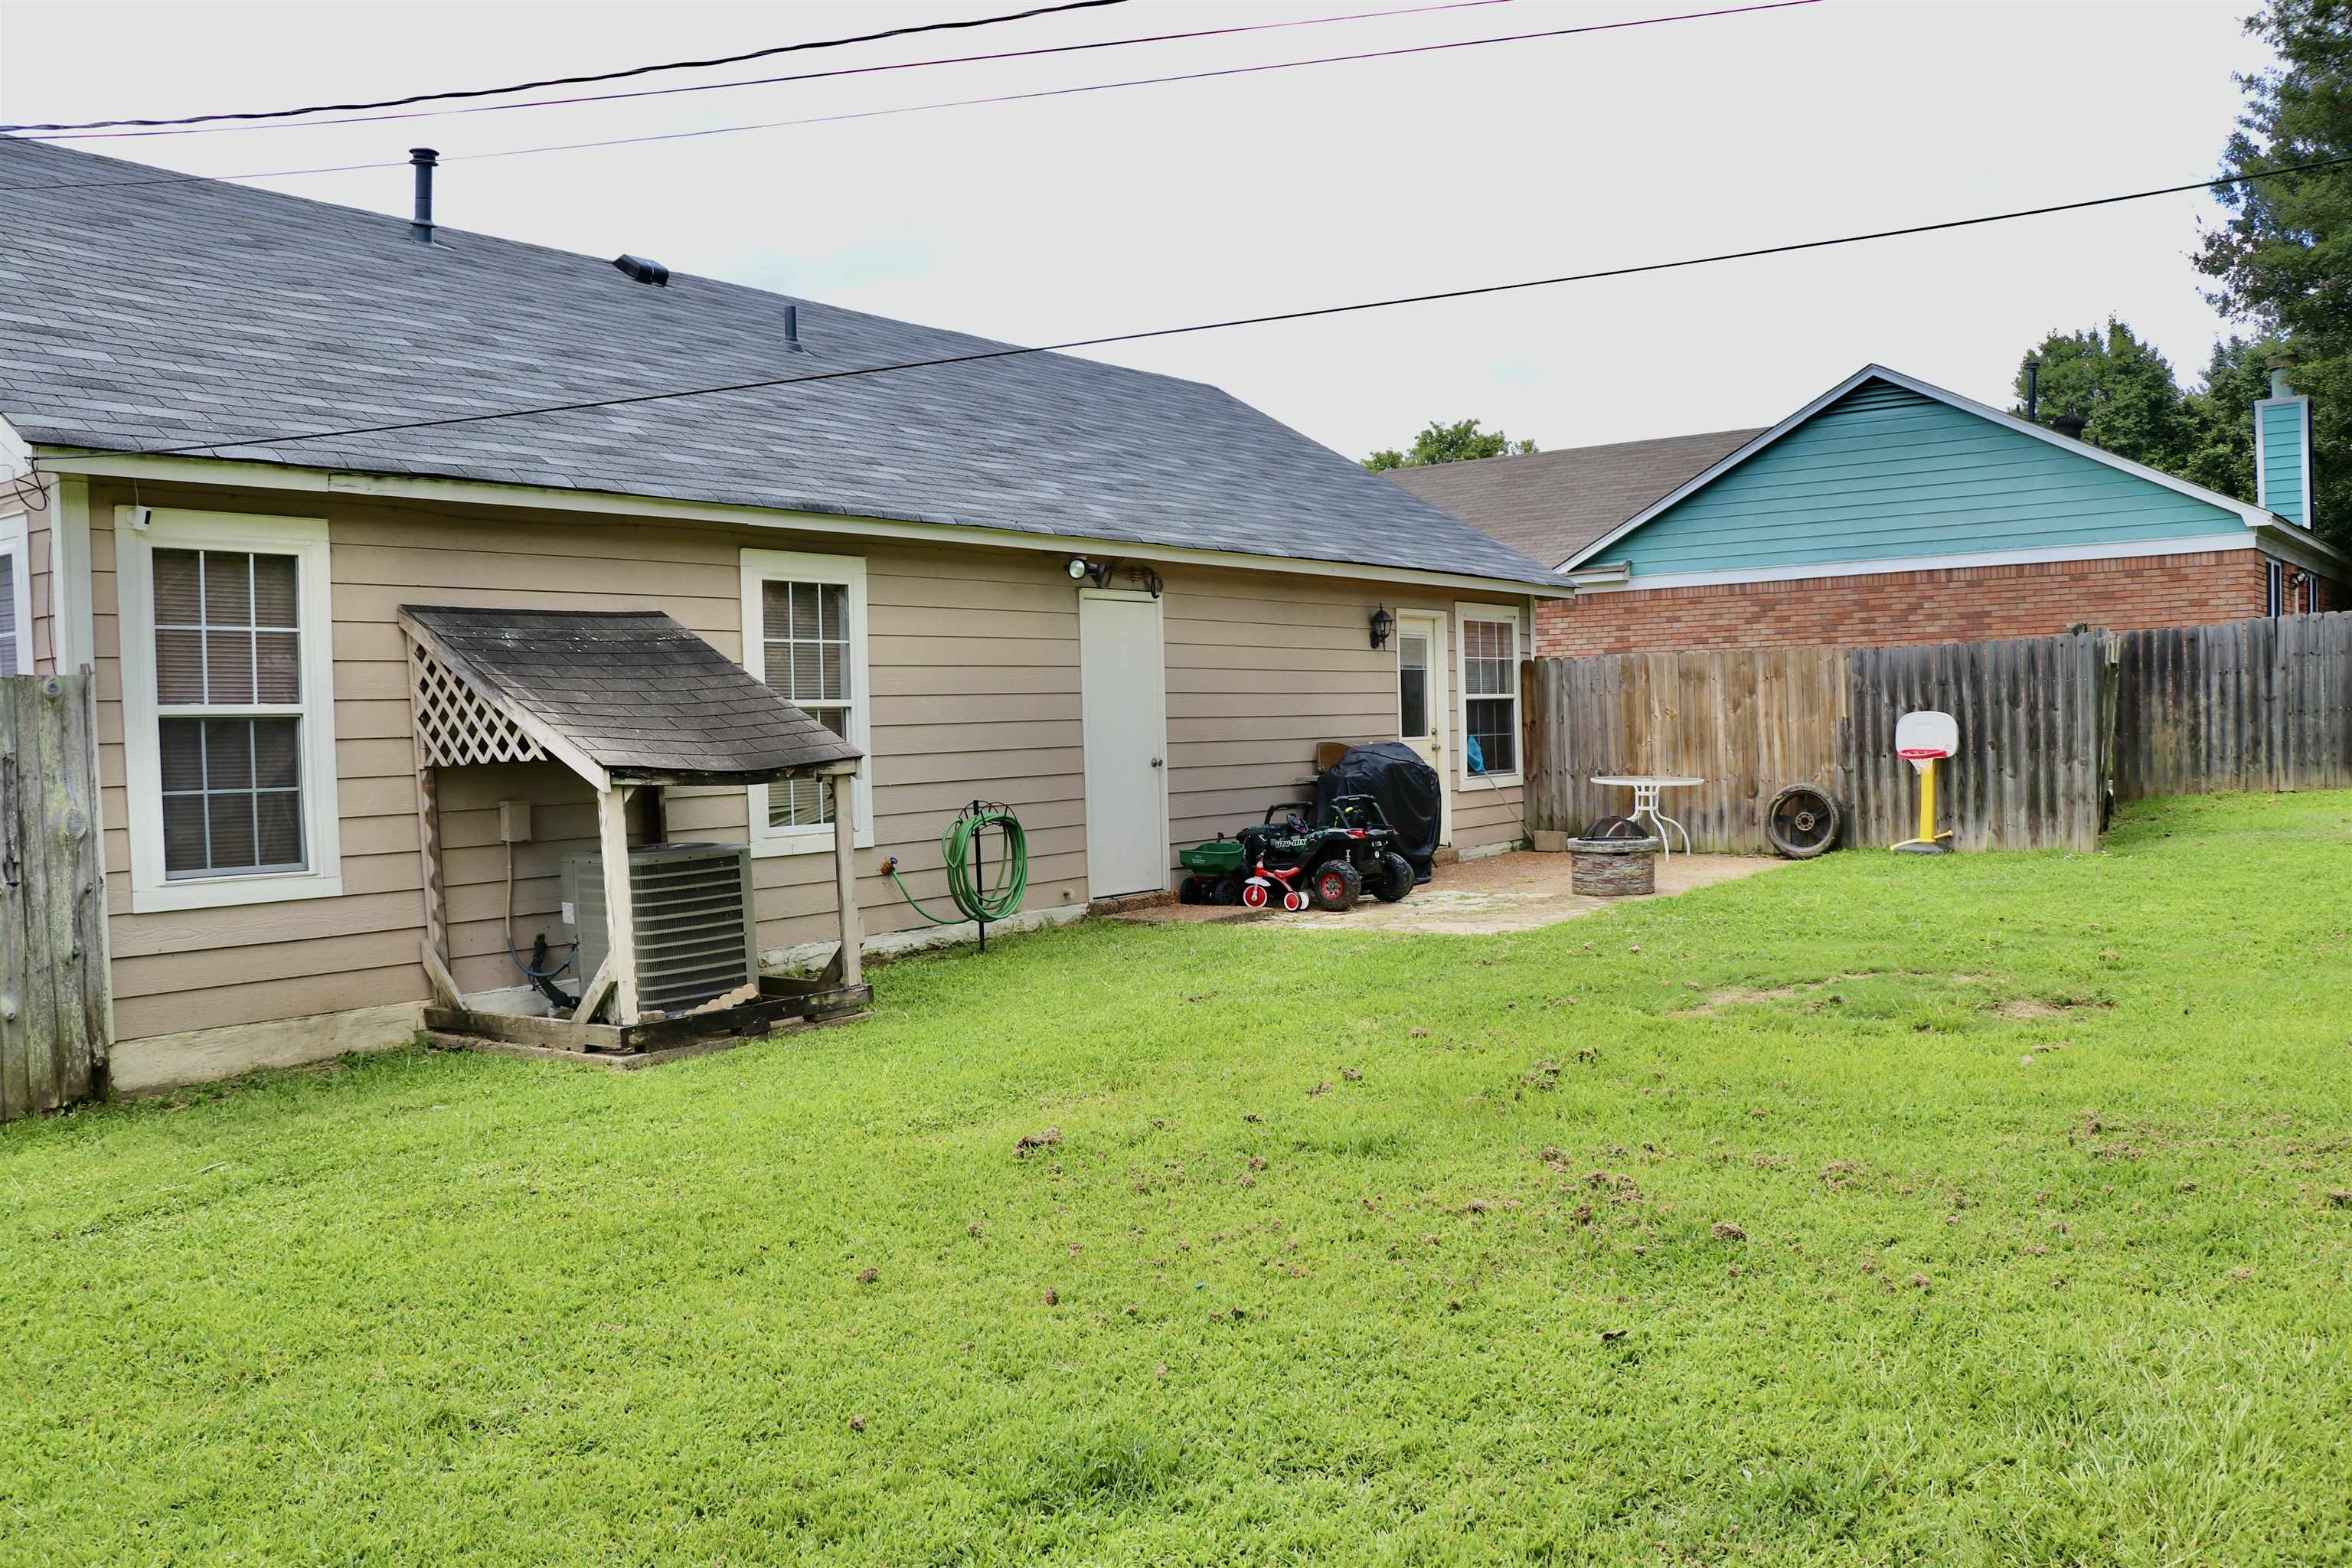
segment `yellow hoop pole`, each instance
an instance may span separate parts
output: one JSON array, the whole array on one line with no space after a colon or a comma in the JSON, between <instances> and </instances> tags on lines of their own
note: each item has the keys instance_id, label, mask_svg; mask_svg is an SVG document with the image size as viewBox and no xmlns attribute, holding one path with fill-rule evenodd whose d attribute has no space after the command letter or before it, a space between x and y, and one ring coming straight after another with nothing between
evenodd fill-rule
<instances>
[{"instance_id":1,"label":"yellow hoop pole","mask_svg":"<svg viewBox=\"0 0 2352 1568\"><path fill-rule=\"evenodd\" d=\"M1916 853L1945 853L1950 850L1951 832L1937 832L1936 826L1936 782L1937 758L1916 760L1913 765L1919 777L1919 817L1918 837L1892 846L1895 850Z\"/></svg>"}]
</instances>

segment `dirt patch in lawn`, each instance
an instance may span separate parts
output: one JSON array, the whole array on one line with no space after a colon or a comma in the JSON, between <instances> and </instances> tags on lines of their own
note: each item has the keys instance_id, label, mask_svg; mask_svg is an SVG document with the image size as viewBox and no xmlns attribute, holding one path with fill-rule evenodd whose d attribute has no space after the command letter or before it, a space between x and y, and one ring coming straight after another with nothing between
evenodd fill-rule
<instances>
[{"instance_id":1,"label":"dirt patch in lawn","mask_svg":"<svg viewBox=\"0 0 2352 1568\"><path fill-rule=\"evenodd\" d=\"M1994 1010L1999 1016L2012 1022L2032 1022L2065 1017L2082 1010L2103 1010L2112 1006L2110 1003L2089 1000L2068 1000L2053 1001L2037 998L2016 998L2000 1004Z\"/></svg>"},{"instance_id":2,"label":"dirt patch in lawn","mask_svg":"<svg viewBox=\"0 0 2352 1568\"><path fill-rule=\"evenodd\" d=\"M1969 989L1997 984L1994 975L1968 973L1945 973L1911 971L1844 973L1817 981L1801 982L1775 987L1731 986L1711 992L1703 1002L1674 1015L1682 1017L1714 1016L1735 1007L1772 1005L1802 1001L1810 1011L1843 1005L1847 999L1840 988L1878 981L1922 983L1931 990Z\"/></svg>"}]
</instances>

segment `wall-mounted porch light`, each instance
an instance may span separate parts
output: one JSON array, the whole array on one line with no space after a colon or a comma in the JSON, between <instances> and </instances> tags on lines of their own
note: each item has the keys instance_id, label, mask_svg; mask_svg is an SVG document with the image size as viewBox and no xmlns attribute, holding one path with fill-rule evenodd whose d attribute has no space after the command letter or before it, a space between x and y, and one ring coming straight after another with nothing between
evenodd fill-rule
<instances>
[{"instance_id":1,"label":"wall-mounted porch light","mask_svg":"<svg viewBox=\"0 0 2352 1568\"><path fill-rule=\"evenodd\" d=\"M1372 612L1369 623L1370 647L1377 651L1384 648L1387 645L1394 626L1394 617L1382 604Z\"/></svg>"}]
</instances>

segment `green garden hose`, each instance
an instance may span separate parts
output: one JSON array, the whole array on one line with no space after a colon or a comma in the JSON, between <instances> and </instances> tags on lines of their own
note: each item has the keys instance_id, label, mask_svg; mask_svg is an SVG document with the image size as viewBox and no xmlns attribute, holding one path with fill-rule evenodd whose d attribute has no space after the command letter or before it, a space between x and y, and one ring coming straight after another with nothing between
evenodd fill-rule
<instances>
[{"instance_id":1,"label":"green garden hose","mask_svg":"<svg viewBox=\"0 0 2352 1568\"><path fill-rule=\"evenodd\" d=\"M946 918L928 910L906 888L894 856L885 867L908 903L924 919L935 924L950 925L962 921L1000 922L1018 910L1025 894L1028 868L1024 829L1010 808L975 804L955 818L943 832L940 840L950 897L961 914ZM973 863L974 842L982 830L993 826L1002 833L1002 848L990 886L984 891L978 884Z\"/></svg>"}]
</instances>

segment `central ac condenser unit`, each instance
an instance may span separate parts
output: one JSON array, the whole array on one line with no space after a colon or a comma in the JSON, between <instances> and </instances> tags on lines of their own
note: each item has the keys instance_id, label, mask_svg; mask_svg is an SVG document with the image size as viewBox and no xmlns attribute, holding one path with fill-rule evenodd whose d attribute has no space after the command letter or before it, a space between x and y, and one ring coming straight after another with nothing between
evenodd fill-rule
<instances>
[{"instance_id":1,"label":"central ac condenser unit","mask_svg":"<svg viewBox=\"0 0 2352 1568\"><path fill-rule=\"evenodd\" d=\"M686 1011L757 981L759 963L750 854L747 847L701 843L674 843L632 847L628 856L639 1011L671 1014ZM583 984L597 973L612 949L611 923L603 861L596 854L564 858L561 871L564 912L578 940L576 972Z\"/></svg>"}]
</instances>

